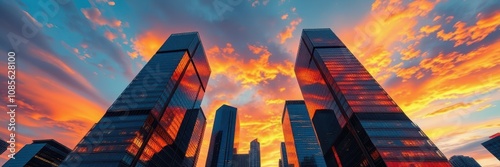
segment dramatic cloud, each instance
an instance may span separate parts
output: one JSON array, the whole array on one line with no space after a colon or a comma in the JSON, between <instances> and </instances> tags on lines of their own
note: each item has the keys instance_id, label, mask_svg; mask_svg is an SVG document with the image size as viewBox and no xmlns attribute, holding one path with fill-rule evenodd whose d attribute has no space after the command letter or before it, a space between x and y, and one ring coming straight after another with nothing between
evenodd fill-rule
<instances>
[{"instance_id":1,"label":"dramatic cloud","mask_svg":"<svg viewBox=\"0 0 500 167\"><path fill-rule=\"evenodd\" d=\"M103 17L99 9L97 8L88 8L84 9L81 9L82 12L87 19L96 24L101 26L106 25L115 28L117 28L121 26L121 21L116 19L108 19Z\"/></svg>"},{"instance_id":2,"label":"dramatic cloud","mask_svg":"<svg viewBox=\"0 0 500 167\"><path fill-rule=\"evenodd\" d=\"M279 34L275 37L279 39L281 44L285 43L286 40L292 38L293 36L292 32L293 33L298 25L302 22L302 20L301 18L297 18L297 19L292 20L288 26L279 33Z\"/></svg>"}]
</instances>

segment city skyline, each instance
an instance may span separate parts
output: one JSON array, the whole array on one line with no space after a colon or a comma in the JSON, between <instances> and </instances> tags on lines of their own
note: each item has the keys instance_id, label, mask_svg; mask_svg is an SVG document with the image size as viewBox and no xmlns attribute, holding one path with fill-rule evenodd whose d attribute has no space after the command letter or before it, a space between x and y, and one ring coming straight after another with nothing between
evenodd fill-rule
<instances>
[{"instance_id":1,"label":"city skyline","mask_svg":"<svg viewBox=\"0 0 500 167\"><path fill-rule=\"evenodd\" d=\"M498 111L500 104L500 74L500 60L497 55L500 47L500 1L459 1L428 0L410 1L397 0L347 1L276 1L260 0L242 1L204 0L182 1L149 1L145 2L104 0L70 1L42 1L35 3L25 0L0 2L0 22L5 23L0 29L0 54L5 56L12 51L16 53L16 101L16 151L36 139L54 138L69 148L75 148L92 126L100 120L112 104L171 34L198 31L203 44L206 56L212 70L201 107L206 118L206 125L197 165L205 166L216 109L224 103L238 108L241 125L239 153L248 153L251 141L258 137L261 151L261 163L263 167L277 166L280 155L280 143L283 139L281 124L282 109L286 99L303 99L293 69L299 45L302 30L310 28L330 28L408 116L448 158L454 155L467 155L473 157L481 166L494 167L500 162L481 145L493 134L500 132ZM0 138L8 142L10 131L6 128L0 128ZM0 124L9 125L9 114L3 114L0 118ZM0 155L0 165L8 160L9 149ZM2 85L7 88L7 72L4 66ZM1 89L1 95L7 95L7 89ZM0 60L4 65L9 61L5 58ZM0 105L4 112L8 109L5 105Z\"/></svg>"}]
</instances>

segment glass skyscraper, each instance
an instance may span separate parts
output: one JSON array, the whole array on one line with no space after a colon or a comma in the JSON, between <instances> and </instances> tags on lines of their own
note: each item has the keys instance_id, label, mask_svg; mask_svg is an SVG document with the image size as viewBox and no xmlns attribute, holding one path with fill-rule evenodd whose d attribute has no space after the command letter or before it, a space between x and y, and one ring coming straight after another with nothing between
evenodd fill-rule
<instances>
[{"instance_id":1,"label":"glass skyscraper","mask_svg":"<svg viewBox=\"0 0 500 167\"><path fill-rule=\"evenodd\" d=\"M281 142L280 145L280 156L281 158L279 162L280 163L279 166L284 167L289 167L288 162L287 153L286 149L285 142Z\"/></svg>"},{"instance_id":2,"label":"glass skyscraper","mask_svg":"<svg viewBox=\"0 0 500 167\"><path fill-rule=\"evenodd\" d=\"M193 115L189 116L192 109L199 109L211 71L199 36L197 32L172 34L109 108L99 122L94 125L65 160L61 166L89 166L94 167L107 166L133 166L137 167L146 166L180 166L191 163L185 161L194 161L197 157L197 150L201 141L200 134L194 134L203 132L204 117L201 110L193 111ZM182 128L182 125L189 125L194 127ZM194 133L190 135L184 134L190 132Z\"/></svg>"},{"instance_id":3,"label":"glass skyscraper","mask_svg":"<svg viewBox=\"0 0 500 167\"><path fill-rule=\"evenodd\" d=\"M46 140L33 140L33 143L25 145L19 152L14 155L15 159L9 159L2 167L57 167L71 151L71 149L56 141L52 139L48 139Z\"/></svg>"},{"instance_id":4,"label":"glass skyscraper","mask_svg":"<svg viewBox=\"0 0 500 167\"><path fill-rule=\"evenodd\" d=\"M414 166L451 166L446 158L441 152L417 125L412 122L342 42L330 29L303 29L295 66L295 71L309 114L312 119L322 149L323 155L329 166Z\"/></svg>"},{"instance_id":5,"label":"glass skyscraper","mask_svg":"<svg viewBox=\"0 0 500 167\"><path fill-rule=\"evenodd\" d=\"M492 154L500 161L500 133L498 133L496 134L491 136L489 140L481 144Z\"/></svg>"},{"instance_id":6,"label":"glass skyscraper","mask_svg":"<svg viewBox=\"0 0 500 167\"><path fill-rule=\"evenodd\" d=\"M287 100L285 103L282 119L282 125L285 142L286 154L286 158L283 159L283 163L288 163L288 166L293 167L326 167L322 152L314 131L305 103L301 100ZM284 159L287 159L288 162L285 162Z\"/></svg>"},{"instance_id":7,"label":"glass skyscraper","mask_svg":"<svg viewBox=\"0 0 500 167\"><path fill-rule=\"evenodd\" d=\"M249 156L250 158L249 154L233 154L233 162L232 167L249 167Z\"/></svg>"},{"instance_id":8,"label":"glass skyscraper","mask_svg":"<svg viewBox=\"0 0 500 167\"><path fill-rule=\"evenodd\" d=\"M231 167L233 163L233 155L237 154L237 150L239 142L239 121L237 113L237 108L230 106L226 105L222 105L219 109L217 109L213 127L211 136L210 143L206 165L208 167Z\"/></svg>"},{"instance_id":9,"label":"glass skyscraper","mask_svg":"<svg viewBox=\"0 0 500 167\"><path fill-rule=\"evenodd\" d=\"M459 155L455 155L451 157L449 161L453 167L481 167L477 161L471 157L467 156Z\"/></svg>"},{"instance_id":10,"label":"glass skyscraper","mask_svg":"<svg viewBox=\"0 0 500 167\"><path fill-rule=\"evenodd\" d=\"M259 144L258 139L253 139L250 144L249 157L249 166L252 167L260 167L261 165L260 148L260 142Z\"/></svg>"}]
</instances>

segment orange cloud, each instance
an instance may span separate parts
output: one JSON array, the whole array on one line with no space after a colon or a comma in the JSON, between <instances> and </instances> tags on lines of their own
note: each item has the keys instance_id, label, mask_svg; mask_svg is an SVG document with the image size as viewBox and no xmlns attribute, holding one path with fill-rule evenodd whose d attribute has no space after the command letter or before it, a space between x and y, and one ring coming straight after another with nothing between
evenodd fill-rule
<instances>
[{"instance_id":1,"label":"orange cloud","mask_svg":"<svg viewBox=\"0 0 500 167\"><path fill-rule=\"evenodd\" d=\"M428 34L435 32L441 28L441 25L437 25L431 26L427 25L425 26L420 28L420 32L422 32Z\"/></svg>"},{"instance_id":2,"label":"orange cloud","mask_svg":"<svg viewBox=\"0 0 500 167\"><path fill-rule=\"evenodd\" d=\"M288 26L279 33L279 34L275 37L279 39L281 44L282 44L288 39L292 38L293 36L293 30L294 32L296 28L302 21L301 17L296 19L292 20Z\"/></svg>"},{"instance_id":3,"label":"orange cloud","mask_svg":"<svg viewBox=\"0 0 500 167\"><path fill-rule=\"evenodd\" d=\"M437 33L437 37L445 41L455 41L455 47L463 44L470 45L480 41L487 37L490 33L494 32L500 24L500 10L498 10L492 14L486 16L479 14L478 16L479 20L474 24L476 25L468 26L465 22L459 21L453 26L455 30L447 33L442 30Z\"/></svg>"},{"instance_id":4,"label":"orange cloud","mask_svg":"<svg viewBox=\"0 0 500 167\"><path fill-rule=\"evenodd\" d=\"M442 108L430 113L429 113L424 117L430 117L438 115L445 114L457 109L464 108L468 108L475 105L479 104L485 101L486 100L480 99L474 101L466 103L462 102L458 103Z\"/></svg>"},{"instance_id":5,"label":"orange cloud","mask_svg":"<svg viewBox=\"0 0 500 167\"><path fill-rule=\"evenodd\" d=\"M116 19L110 19L104 18L98 8L87 8L85 9L81 9L82 12L87 19L96 24L101 26L106 25L115 28L117 28L121 26L121 21Z\"/></svg>"},{"instance_id":6,"label":"orange cloud","mask_svg":"<svg viewBox=\"0 0 500 167\"><path fill-rule=\"evenodd\" d=\"M207 50L206 53L212 69L212 75L217 75L222 74L233 78L244 86L257 85L261 83L265 83L276 78L278 74L289 76L293 76L293 64L288 61L284 61L283 63L275 64L269 62L269 57L273 55L268 51L267 47L259 45L248 45L248 49L259 58L255 59L251 59L247 61L241 58L241 57L238 53L234 53L234 49L229 42L223 49L216 46ZM227 73L227 71L231 71L231 73Z\"/></svg>"},{"instance_id":7,"label":"orange cloud","mask_svg":"<svg viewBox=\"0 0 500 167\"><path fill-rule=\"evenodd\" d=\"M132 44L131 48L135 51L131 52L128 52L129 56L133 58L142 57L143 62L144 61L148 61L158 50L161 46L165 40L166 38L163 37L158 35L158 33L154 33L153 31L146 31L145 33L138 35L135 39L131 39Z\"/></svg>"},{"instance_id":8,"label":"orange cloud","mask_svg":"<svg viewBox=\"0 0 500 167\"><path fill-rule=\"evenodd\" d=\"M113 33L108 30L106 30L104 34L104 35L108 40L113 41L117 36Z\"/></svg>"},{"instance_id":9,"label":"orange cloud","mask_svg":"<svg viewBox=\"0 0 500 167\"><path fill-rule=\"evenodd\" d=\"M283 20L286 20L288 18L288 14L285 14L281 16L282 21Z\"/></svg>"}]
</instances>

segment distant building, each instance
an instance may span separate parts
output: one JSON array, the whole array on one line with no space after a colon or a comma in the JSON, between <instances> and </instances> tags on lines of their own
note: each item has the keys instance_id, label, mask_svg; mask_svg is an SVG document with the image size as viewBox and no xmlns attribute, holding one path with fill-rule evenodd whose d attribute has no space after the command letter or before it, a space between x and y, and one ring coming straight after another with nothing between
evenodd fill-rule
<instances>
[{"instance_id":1,"label":"distant building","mask_svg":"<svg viewBox=\"0 0 500 167\"><path fill-rule=\"evenodd\" d=\"M0 139L0 155L4 153L7 149L7 148L9 145L7 142L2 139Z\"/></svg>"},{"instance_id":2,"label":"distant building","mask_svg":"<svg viewBox=\"0 0 500 167\"><path fill-rule=\"evenodd\" d=\"M304 101L300 100L287 100L285 103L282 119L282 125L285 142L287 160L288 166L299 167L309 166L314 167L326 167L326 164L312 124Z\"/></svg>"},{"instance_id":3,"label":"distant building","mask_svg":"<svg viewBox=\"0 0 500 167\"><path fill-rule=\"evenodd\" d=\"M285 142L281 142L280 145L280 153L281 157L279 166L282 167L289 167L288 162L287 153L286 149Z\"/></svg>"},{"instance_id":4,"label":"distant building","mask_svg":"<svg viewBox=\"0 0 500 167\"><path fill-rule=\"evenodd\" d=\"M237 114L237 108L230 106L226 105L222 105L219 109L217 109L214 123L212 131L206 164L207 167L232 167L233 155L237 153L237 150L239 142L239 120Z\"/></svg>"},{"instance_id":5,"label":"distant building","mask_svg":"<svg viewBox=\"0 0 500 167\"><path fill-rule=\"evenodd\" d=\"M250 158L249 154L234 154L233 157L233 166L231 167L249 167L249 156Z\"/></svg>"},{"instance_id":6,"label":"distant building","mask_svg":"<svg viewBox=\"0 0 500 167\"><path fill-rule=\"evenodd\" d=\"M254 139L250 144L249 159L249 166L252 167L260 167L261 165L260 148L260 142L259 144L258 139Z\"/></svg>"},{"instance_id":7,"label":"distant building","mask_svg":"<svg viewBox=\"0 0 500 167\"><path fill-rule=\"evenodd\" d=\"M449 161L453 167L481 167L477 161L471 157L467 156L459 155L455 155L451 157Z\"/></svg>"},{"instance_id":8,"label":"distant building","mask_svg":"<svg viewBox=\"0 0 500 167\"><path fill-rule=\"evenodd\" d=\"M491 136L489 140L481 144L492 154L500 161L500 133L498 133L496 134Z\"/></svg>"},{"instance_id":9,"label":"distant building","mask_svg":"<svg viewBox=\"0 0 500 167\"><path fill-rule=\"evenodd\" d=\"M52 139L48 139L46 140L33 140L33 143L25 145L19 152L15 154L15 159L9 159L2 167L57 167L65 158L71 151L71 149L56 141Z\"/></svg>"}]
</instances>

